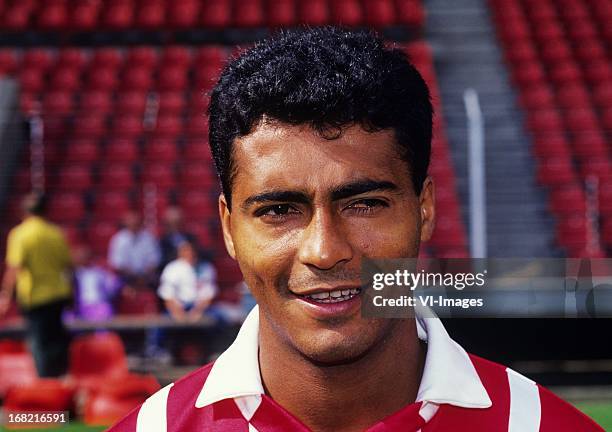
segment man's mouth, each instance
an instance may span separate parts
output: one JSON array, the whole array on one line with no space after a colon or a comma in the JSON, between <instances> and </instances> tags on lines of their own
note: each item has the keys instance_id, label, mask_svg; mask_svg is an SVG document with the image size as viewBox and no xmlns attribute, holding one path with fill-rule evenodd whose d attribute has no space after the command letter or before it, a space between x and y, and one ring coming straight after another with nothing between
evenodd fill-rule
<instances>
[{"instance_id":1,"label":"man's mouth","mask_svg":"<svg viewBox=\"0 0 612 432\"><path fill-rule=\"evenodd\" d=\"M312 302L325 304L328 303L337 303L349 300L355 297L360 294L362 288L353 288L349 289L342 289L330 291L323 291L315 293L303 295L295 294Z\"/></svg>"}]
</instances>

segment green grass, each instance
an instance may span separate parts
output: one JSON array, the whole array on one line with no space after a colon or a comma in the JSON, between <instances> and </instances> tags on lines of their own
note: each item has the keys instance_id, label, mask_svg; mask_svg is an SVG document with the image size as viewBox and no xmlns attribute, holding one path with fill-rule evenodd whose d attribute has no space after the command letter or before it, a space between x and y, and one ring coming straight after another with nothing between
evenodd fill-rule
<instances>
[{"instance_id":1,"label":"green grass","mask_svg":"<svg viewBox=\"0 0 612 432\"><path fill-rule=\"evenodd\" d=\"M581 402L575 404L576 407L593 419L601 426L607 431L612 431L612 402Z\"/></svg>"}]
</instances>

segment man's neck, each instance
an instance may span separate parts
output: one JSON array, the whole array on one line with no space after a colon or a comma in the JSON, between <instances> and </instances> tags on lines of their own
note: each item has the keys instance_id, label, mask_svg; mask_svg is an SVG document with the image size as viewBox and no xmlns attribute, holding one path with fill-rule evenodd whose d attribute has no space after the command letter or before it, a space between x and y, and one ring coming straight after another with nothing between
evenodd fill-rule
<instances>
[{"instance_id":1,"label":"man's neck","mask_svg":"<svg viewBox=\"0 0 612 432\"><path fill-rule=\"evenodd\" d=\"M260 348L259 359L262 378L267 394L315 432L322 431L350 432L363 430L415 401L423 371L426 349L425 344L418 339L414 319L397 321L389 337L361 358L346 365L322 367L313 363L276 338L263 320L260 323Z\"/></svg>"}]
</instances>

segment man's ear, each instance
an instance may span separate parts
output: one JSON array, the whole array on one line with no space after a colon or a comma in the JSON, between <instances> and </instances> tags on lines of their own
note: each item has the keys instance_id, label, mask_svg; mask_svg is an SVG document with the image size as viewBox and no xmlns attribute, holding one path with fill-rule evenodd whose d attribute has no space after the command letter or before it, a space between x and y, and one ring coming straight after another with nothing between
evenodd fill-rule
<instances>
[{"instance_id":1,"label":"man's ear","mask_svg":"<svg viewBox=\"0 0 612 432\"><path fill-rule=\"evenodd\" d=\"M420 238L422 242L428 241L431 237L435 226L435 188L433 180L431 177L427 177L424 182L422 190L419 198L420 206L421 228Z\"/></svg>"},{"instance_id":2,"label":"man's ear","mask_svg":"<svg viewBox=\"0 0 612 432\"><path fill-rule=\"evenodd\" d=\"M228 253L232 258L236 259L234 244L232 236L231 223L231 213L228 207L226 199L224 194L220 194L218 200L219 212L222 228L225 246Z\"/></svg>"}]
</instances>

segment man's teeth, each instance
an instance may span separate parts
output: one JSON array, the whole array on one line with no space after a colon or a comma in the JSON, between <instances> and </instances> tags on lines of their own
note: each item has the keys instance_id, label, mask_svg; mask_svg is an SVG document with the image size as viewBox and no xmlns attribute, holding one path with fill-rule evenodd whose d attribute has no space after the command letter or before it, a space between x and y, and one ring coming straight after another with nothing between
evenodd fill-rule
<instances>
[{"instance_id":1,"label":"man's teeth","mask_svg":"<svg viewBox=\"0 0 612 432\"><path fill-rule=\"evenodd\" d=\"M353 289L337 290L329 292L321 292L309 295L303 296L305 297L318 302L323 303L331 303L343 301L347 300L351 298L360 293L360 289L359 288Z\"/></svg>"}]
</instances>

